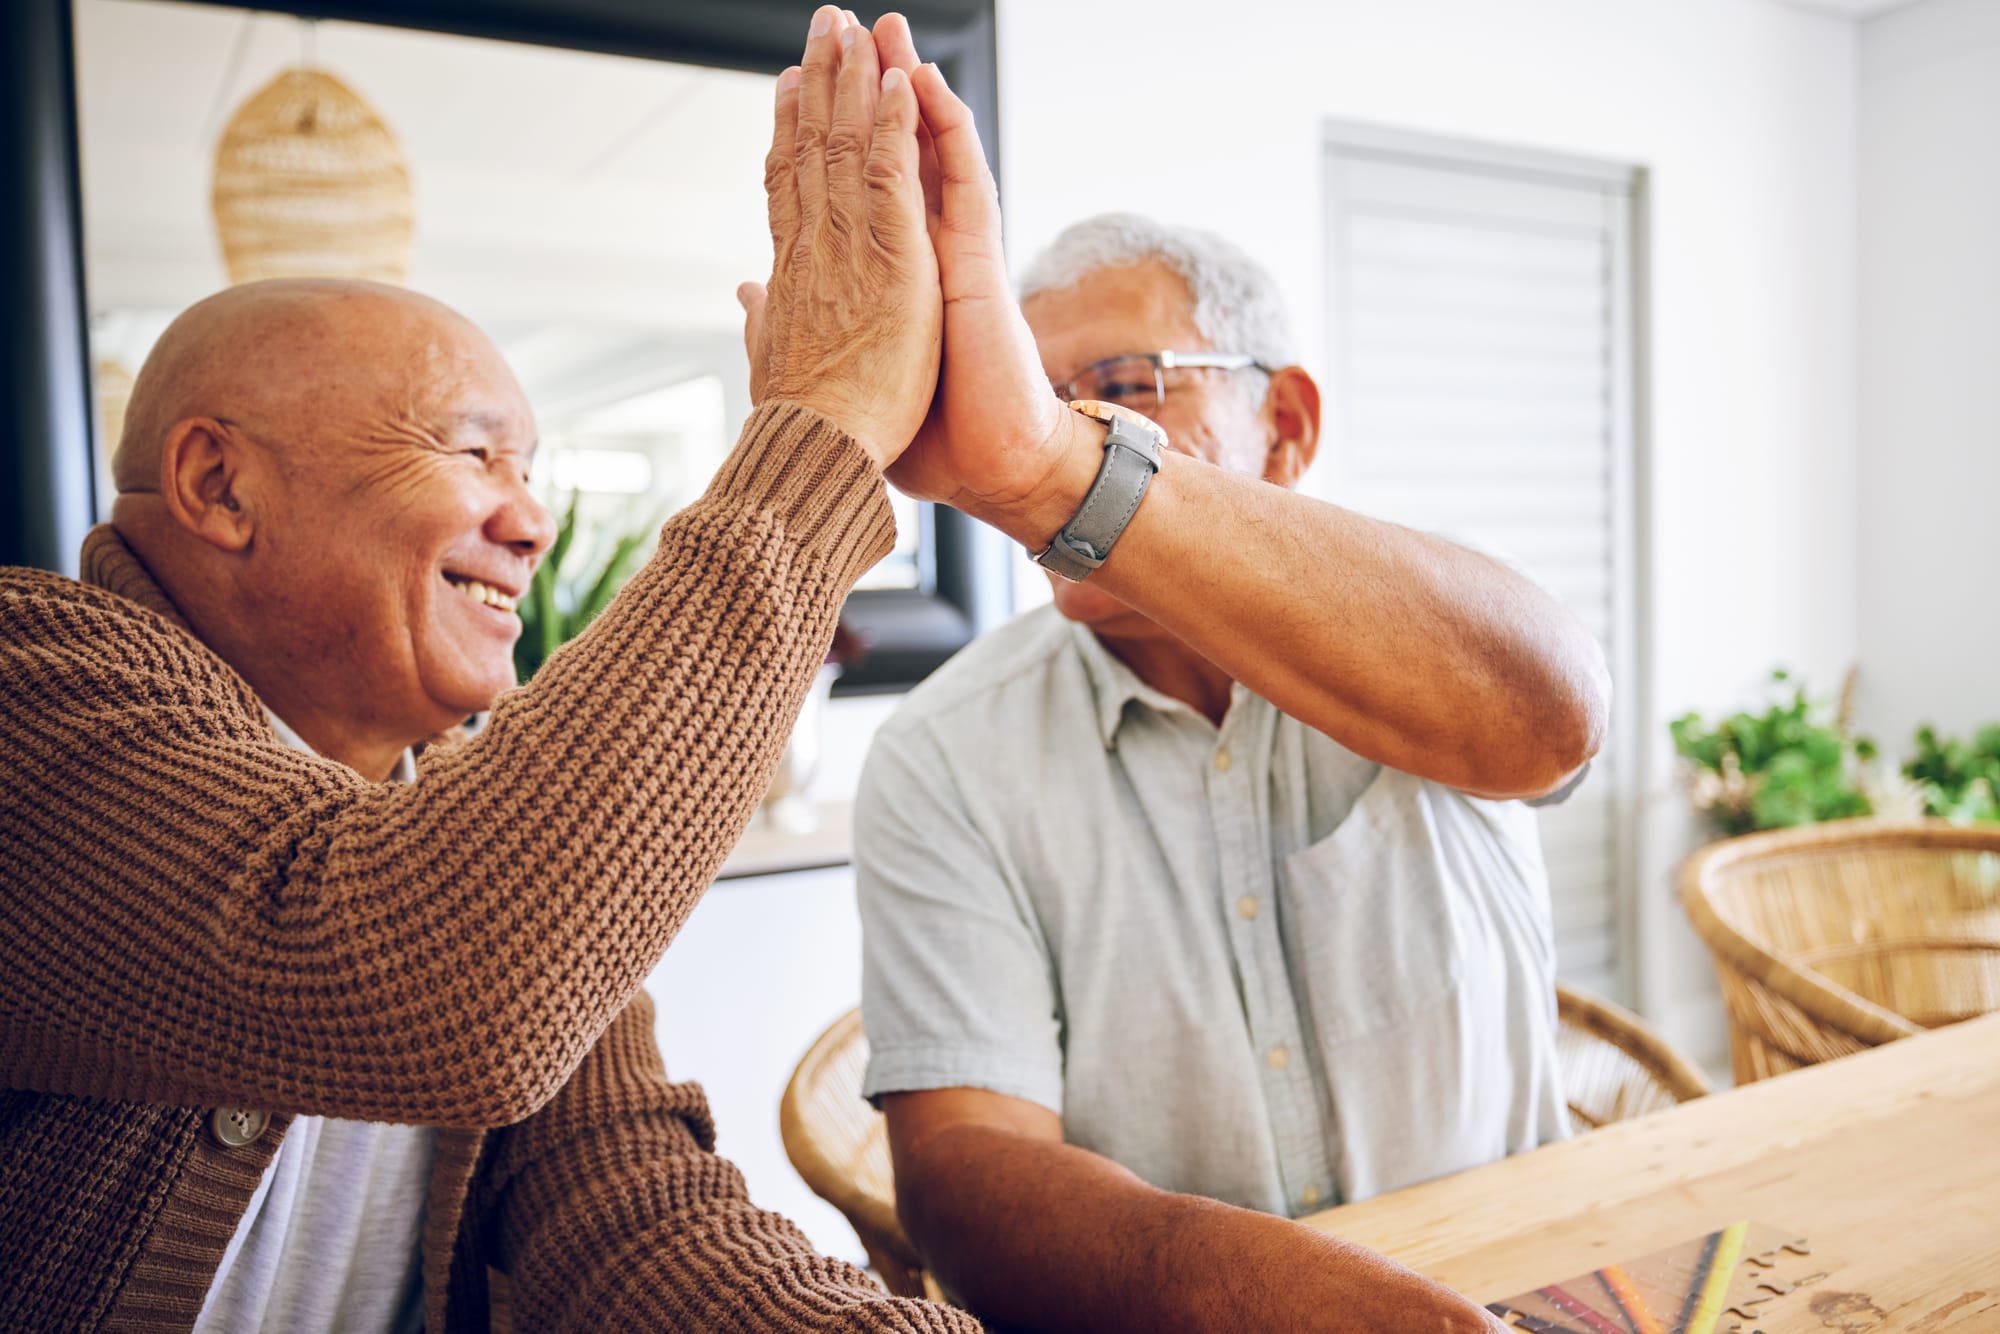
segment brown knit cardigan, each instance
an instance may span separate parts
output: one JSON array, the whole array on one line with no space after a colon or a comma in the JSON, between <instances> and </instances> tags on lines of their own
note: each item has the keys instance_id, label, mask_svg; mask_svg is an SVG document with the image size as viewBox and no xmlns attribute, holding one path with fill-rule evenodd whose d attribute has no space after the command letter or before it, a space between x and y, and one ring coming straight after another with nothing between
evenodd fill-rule
<instances>
[{"instance_id":1,"label":"brown knit cardigan","mask_svg":"<svg viewBox=\"0 0 2000 1334\"><path fill-rule=\"evenodd\" d=\"M713 1128L699 1087L667 1082L642 986L752 813L854 579L888 549L894 526L878 472L851 439L803 408L766 405L702 499L667 524L655 557L588 631L498 704L477 740L428 753L416 784L380 785L279 742L247 683L202 644L117 535L99 528L84 548L84 584L32 569L0 569L0 1330L188 1330L289 1117L306 1114L440 1126L422 1243L428 1329L475 1331L488 1323L488 1265L506 1273L518 1330L977 1331L976 1322L940 1307L891 1299L854 1268L816 1255L795 1226L750 1204L738 1171L713 1153ZM271 1128L247 1147L226 1148L209 1128L216 1107L268 1110Z\"/></svg>"}]
</instances>

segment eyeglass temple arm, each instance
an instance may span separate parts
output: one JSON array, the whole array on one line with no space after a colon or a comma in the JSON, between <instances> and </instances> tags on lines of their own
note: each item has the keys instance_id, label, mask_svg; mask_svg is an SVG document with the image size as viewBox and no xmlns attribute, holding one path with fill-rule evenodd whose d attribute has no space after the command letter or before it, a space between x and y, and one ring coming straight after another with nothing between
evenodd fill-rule
<instances>
[{"instance_id":1,"label":"eyeglass temple arm","mask_svg":"<svg viewBox=\"0 0 2000 1334\"><path fill-rule=\"evenodd\" d=\"M1182 353L1171 351L1163 351L1157 354L1159 368L1163 370L1179 367L1192 368L1236 369L1251 368L1266 369L1255 357L1245 354Z\"/></svg>"}]
</instances>

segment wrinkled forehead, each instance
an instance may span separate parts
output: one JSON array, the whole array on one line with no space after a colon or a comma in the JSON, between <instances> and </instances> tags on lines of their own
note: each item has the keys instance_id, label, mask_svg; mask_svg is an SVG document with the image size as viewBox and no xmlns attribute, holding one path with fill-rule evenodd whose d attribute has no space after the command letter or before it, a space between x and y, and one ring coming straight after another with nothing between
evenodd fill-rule
<instances>
[{"instance_id":1,"label":"wrinkled forehead","mask_svg":"<svg viewBox=\"0 0 2000 1334\"><path fill-rule=\"evenodd\" d=\"M528 449L536 437L532 413L518 381L497 348L475 325L445 308L429 303L378 300L356 302L328 312L322 350L325 374L310 377L315 389L300 406L326 427L349 426L363 433L416 431L448 438L475 434L491 445Z\"/></svg>"},{"instance_id":2,"label":"wrinkled forehead","mask_svg":"<svg viewBox=\"0 0 2000 1334\"><path fill-rule=\"evenodd\" d=\"M1126 353L1200 349L1205 345L1194 322L1192 298L1185 280L1163 261L1151 260L1095 270L1070 286L1036 293L1022 301L1022 310L1036 341L1046 373L1056 379L1067 378L1097 360Z\"/></svg>"},{"instance_id":3,"label":"wrinkled forehead","mask_svg":"<svg viewBox=\"0 0 2000 1334\"><path fill-rule=\"evenodd\" d=\"M459 321L433 330L412 351L390 382L396 386L388 406L403 408L444 428L482 434L499 443L531 444L535 432L532 411L516 376L496 346L475 326Z\"/></svg>"}]
</instances>

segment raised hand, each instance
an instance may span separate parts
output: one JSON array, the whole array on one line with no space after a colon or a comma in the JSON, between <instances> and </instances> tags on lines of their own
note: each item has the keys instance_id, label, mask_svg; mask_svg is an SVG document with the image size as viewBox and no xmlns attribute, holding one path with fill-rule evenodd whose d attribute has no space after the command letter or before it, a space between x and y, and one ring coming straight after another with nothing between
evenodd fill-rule
<instances>
[{"instance_id":1,"label":"raised hand","mask_svg":"<svg viewBox=\"0 0 2000 1334\"><path fill-rule=\"evenodd\" d=\"M890 471L890 480L915 497L948 503L1028 541L1044 541L1066 518L1094 474L1103 433L1064 408L1052 391L1009 283L1002 245L998 194L969 109L950 89L936 66L920 64L906 21L891 13L873 29L883 65L907 72L921 108L925 130L919 167L944 301L944 349L937 395L916 441ZM1078 435L1096 437L1089 447L1078 449Z\"/></svg>"},{"instance_id":2,"label":"raised hand","mask_svg":"<svg viewBox=\"0 0 2000 1334\"><path fill-rule=\"evenodd\" d=\"M938 376L942 314L939 273L920 176L918 104L906 69L883 71L871 33L837 8L827 5L815 13L803 63L780 76L766 183L775 265L767 288L743 285L753 402L797 401L840 425L885 468L897 462L925 419Z\"/></svg>"}]
</instances>

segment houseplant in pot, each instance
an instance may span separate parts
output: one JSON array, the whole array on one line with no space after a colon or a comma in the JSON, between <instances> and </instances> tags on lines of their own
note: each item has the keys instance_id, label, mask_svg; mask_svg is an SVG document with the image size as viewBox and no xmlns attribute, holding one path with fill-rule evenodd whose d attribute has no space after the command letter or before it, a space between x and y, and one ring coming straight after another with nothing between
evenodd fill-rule
<instances>
[{"instance_id":1,"label":"houseplant in pot","mask_svg":"<svg viewBox=\"0 0 2000 1334\"><path fill-rule=\"evenodd\" d=\"M1772 673L1773 702L1761 712L1740 711L1711 723L1692 711L1669 724L1675 747L1686 766L1693 804L1726 836L1871 814L1875 809L1867 768L1878 753L1870 740L1851 735L1841 710L1814 698L1782 668Z\"/></svg>"}]
</instances>

